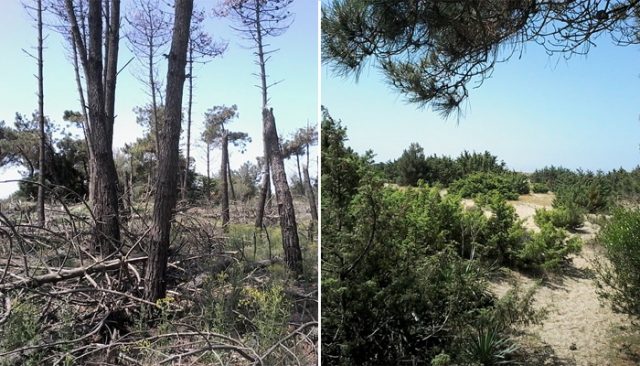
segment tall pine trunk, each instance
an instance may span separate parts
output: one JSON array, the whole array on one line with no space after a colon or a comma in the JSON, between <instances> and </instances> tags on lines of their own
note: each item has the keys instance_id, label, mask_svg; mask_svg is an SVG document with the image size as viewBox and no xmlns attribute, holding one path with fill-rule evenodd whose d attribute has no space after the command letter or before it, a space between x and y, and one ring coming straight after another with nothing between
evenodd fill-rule
<instances>
[{"instance_id":1,"label":"tall pine trunk","mask_svg":"<svg viewBox=\"0 0 640 366\"><path fill-rule=\"evenodd\" d=\"M179 145L181 126L182 103L187 51L191 18L193 9L193 0L176 0L172 41L168 61L165 119L161 136L162 142L159 155L153 213L153 223L151 228L145 277L145 298L151 302L166 296L166 274L172 214L176 204L179 160Z\"/></svg>"},{"instance_id":2,"label":"tall pine trunk","mask_svg":"<svg viewBox=\"0 0 640 366\"><path fill-rule=\"evenodd\" d=\"M95 165L95 161L93 155L93 148L90 142L90 121L88 116L87 105L84 94L80 73L78 47L75 41L72 41L73 61L74 70L76 85L79 97L83 119L82 126L88 153L88 164L85 169L89 180L88 183L88 189L89 195L88 200L91 205L93 202L93 193L95 189L95 174L93 173ZM72 39L76 36L72 34Z\"/></svg>"},{"instance_id":3,"label":"tall pine trunk","mask_svg":"<svg viewBox=\"0 0 640 366\"><path fill-rule=\"evenodd\" d=\"M207 143L206 146L206 171L207 179L205 189L207 199L210 199L210 182L211 178L210 171L210 163L211 147L209 143Z\"/></svg>"},{"instance_id":4,"label":"tall pine trunk","mask_svg":"<svg viewBox=\"0 0 640 366\"><path fill-rule=\"evenodd\" d=\"M228 175L228 142L229 140L228 131L225 130L222 135L221 148L222 149L221 156L221 169L220 173L221 179L221 204L222 210L221 214L222 220L222 225L225 232L228 230L228 225L230 220L229 203Z\"/></svg>"},{"instance_id":5,"label":"tall pine trunk","mask_svg":"<svg viewBox=\"0 0 640 366\"><path fill-rule=\"evenodd\" d=\"M235 202L237 200L235 191L233 183L233 178L232 173L229 162L229 159L227 159L227 170L229 182L229 186L231 194L231 199Z\"/></svg>"},{"instance_id":6,"label":"tall pine trunk","mask_svg":"<svg viewBox=\"0 0 640 366\"><path fill-rule=\"evenodd\" d=\"M299 155L297 152L295 155L296 157L297 169L300 187L301 187L303 195L305 192L305 186L303 181L301 172Z\"/></svg>"},{"instance_id":7,"label":"tall pine trunk","mask_svg":"<svg viewBox=\"0 0 640 366\"><path fill-rule=\"evenodd\" d=\"M88 16L88 36L86 40L82 37L72 0L64 0L71 27L72 38L77 47L78 55L85 73L87 88L88 129L89 143L93 150L90 165L92 176L90 180L90 194L96 223L94 229L94 239L91 243L91 249L94 253L104 255L110 254L119 246L120 240L118 209L117 176L112 150L112 144L117 70L120 12L120 0L111 0L105 14L108 14L108 27L106 33L106 64L103 69L102 51L103 47L103 14L102 1L89 1Z\"/></svg>"},{"instance_id":8,"label":"tall pine trunk","mask_svg":"<svg viewBox=\"0 0 640 366\"><path fill-rule=\"evenodd\" d=\"M192 43L189 47L189 51L188 65L189 69L188 76L189 83L188 90L187 122L186 149L186 160L185 169L182 177L181 192L181 197L184 202L187 198L187 184L190 162L190 141L191 133L192 115L193 93L193 48ZM191 44L192 42L190 39Z\"/></svg>"},{"instance_id":9,"label":"tall pine trunk","mask_svg":"<svg viewBox=\"0 0 640 366\"><path fill-rule=\"evenodd\" d=\"M262 96L263 122L263 134L265 137L264 141L264 152L263 179L261 186L260 195L258 202L255 226L260 229L263 224L263 220L268 193L270 189L270 160L269 149L266 140L266 131L264 119L264 111L267 107L268 98L267 93L268 86L266 80L266 63L264 49L262 39L262 28L260 16L261 14L259 1L255 0L255 13L256 17L255 21L256 29L256 39L258 50L258 63L260 67L260 76Z\"/></svg>"},{"instance_id":10,"label":"tall pine trunk","mask_svg":"<svg viewBox=\"0 0 640 366\"><path fill-rule=\"evenodd\" d=\"M305 195L306 195L309 205L311 215L313 223L317 223L318 219L316 200L311 183L308 170L308 166L303 166L304 179Z\"/></svg>"},{"instance_id":11,"label":"tall pine trunk","mask_svg":"<svg viewBox=\"0 0 640 366\"><path fill-rule=\"evenodd\" d=\"M279 146L275 119L273 113L273 109L269 109L263 108L263 117L265 145L267 146L268 154L271 158L271 169L276 192L276 197L281 231L285 262L290 270L296 274L301 276L303 270L301 253L292 197L285 173L284 163L281 151Z\"/></svg>"},{"instance_id":12,"label":"tall pine trunk","mask_svg":"<svg viewBox=\"0 0 640 366\"><path fill-rule=\"evenodd\" d=\"M255 227L258 228L262 227L268 193L270 188L270 170L268 160L268 156L266 146L265 147L265 152L264 157L262 177L262 181L260 185L260 191L259 196L258 203L256 207L256 216Z\"/></svg>"},{"instance_id":13,"label":"tall pine trunk","mask_svg":"<svg viewBox=\"0 0 640 366\"><path fill-rule=\"evenodd\" d=\"M42 0L38 0L37 7L38 48L38 112L40 140L39 147L39 179L37 203L38 209L38 225L42 227L45 225L45 213L44 190L44 186L45 182L44 178L46 169L45 164L45 146L46 142L45 129L44 104L43 70L43 45Z\"/></svg>"}]
</instances>

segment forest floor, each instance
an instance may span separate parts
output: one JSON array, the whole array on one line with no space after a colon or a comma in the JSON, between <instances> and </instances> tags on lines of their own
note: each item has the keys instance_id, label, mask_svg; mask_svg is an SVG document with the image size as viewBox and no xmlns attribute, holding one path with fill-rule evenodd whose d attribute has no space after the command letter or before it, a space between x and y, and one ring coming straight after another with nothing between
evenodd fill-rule
<instances>
[{"instance_id":1,"label":"forest floor","mask_svg":"<svg viewBox=\"0 0 640 366\"><path fill-rule=\"evenodd\" d=\"M583 227L571 235L580 236L584 243L581 253L572 256L569 263L558 274L548 275L544 279L514 271L507 271L507 275L493 282L492 289L497 295L501 295L517 284L521 288L526 289L532 286L539 286L534 296L534 307L546 313L541 323L521 329L518 341L526 353L527 365L569 365L584 366L597 365L622 366L640 364L640 347L639 336L634 332L629 318L623 315L614 313L609 305L601 301L597 294L594 279L594 259L603 257L598 255L600 249L594 241L599 226L587 220ZM550 208L553 200L553 194L533 194L523 196L517 201L510 201L527 228L537 230L532 218L537 208Z\"/></svg>"},{"instance_id":2,"label":"forest floor","mask_svg":"<svg viewBox=\"0 0 640 366\"><path fill-rule=\"evenodd\" d=\"M140 244L148 235L153 204L148 200L137 201L131 213L127 210L122 221L122 248L131 262L126 269L119 268L89 273L89 269L107 260L88 256L85 249L92 238L92 222L85 204L47 205L47 227L42 231L33 225L35 218L32 202L2 202L0 220L0 287L9 286L18 280L87 268L85 275L38 284L34 294L21 284L0 293L0 365L49 364L61 357L73 364L155 365L160 363L203 365L245 365L262 357L264 364L304 365L317 363L318 290L317 285L317 226L312 223L306 198L297 195L294 200L304 271L300 277L293 277L285 268L281 236L275 203L267 207L263 230L255 231L254 201L233 203L230 208L231 220L227 233L220 227L220 207L213 202L201 202L191 205L180 204L177 208L173 224L167 280L167 296L154 304L158 310L148 318L142 305L143 287L140 274L144 271L145 253ZM75 349L58 347L73 342Z\"/></svg>"}]
</instances>

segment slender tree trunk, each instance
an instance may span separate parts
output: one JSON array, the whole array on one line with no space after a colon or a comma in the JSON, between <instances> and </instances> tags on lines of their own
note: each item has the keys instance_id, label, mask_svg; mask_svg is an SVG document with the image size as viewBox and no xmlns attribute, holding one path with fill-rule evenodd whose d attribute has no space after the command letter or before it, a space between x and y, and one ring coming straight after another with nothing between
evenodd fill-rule
<instances>
[{"instance_id":1,"label":"slender tree trunk","mask_svg":"<svg viewBox=\"0 0 640 366\"><path fill-rule=\"evenodd\" d=\"M103 49L102 3L98 1L89 1L88 16L88 38L84 42L80 31L71 0L65 0L65 5L70 22L72 33L85 74L87 89L89 128L89 141L93 148L92 173L94 177L92 200L96 224L94 230L94 239L91 243L91 250L102 255L110 253L119 246L120 238L118 210L117 175L113 158L112 144L117 66L120 16L119 14L120 4L119 0L111 0L109 29L107 31L107 46L109 50L105 74L103 75L102 47Z\"/></svg>"},{"instance_id":2,"label":"slender tree trunk","mask_svg":"<svg viewBox=\"0 0 640 366\"><path fill-rule=\"evenodd\" d=\"M107 37L107 44L108 56L106 60L104 85L105 89L105 105L107 136L107 141L110 148L113 144L113 130L115 118L115 96L117 77L117 70L119 50L119 45L120 37L119 33L120 27L120 0L111 0L111 14L109 18Z\"/></svg>"},{"instance_id":3,"label":"slender tree trunk","mask_svg":"<svg viewBox=\"0 0 640 366\"><path fill-rule=\"evenodd\" d=\"M306 145L306 165L304 168L305 179L306 185L306 189L305 193L307 196L309 202L311 215L312 215L312 219L316 224L318 221L318 215L317 202L315 197L314 192L309 176L308 169L310 161L309 144L308 142ZM309 129L308 122L307 120L307 129Z\"/></svg>"},{"instance_id":4,"label":"slender tree trunk","mask_svg":"<svg viewBox=\"0 0 640 366\"><path fill-rule=\"evenodd\" d=\"M265 150L265 159L263 164L262 181L260 185L260 192L256 211L256 215L255 228L262 228L264 215L268 193L270 188L270 183L271 179L269 166L267 158L266 147Z\"/></svg>"},{"instance_id":5,"label":"slender tree trunk","mask_svg":"<svg viewBox=\"0 0 640 366\"><path fill-rule=\"evenodd\" d=\"M304 178L305 194L309 203L310 211L313 223L317 223L318 219L316 201L310 179L308 170L308 166L304 166L303 169L304 174Z\"/></svg>"},{"instance_id":6,"label":"slender tree trunk","mask_svg":"<svg viewBox=\"0 0 640 366\"><path fill-rule=\"evenodd\" d=\"M156 183L156 194L154 199L153 218L153 223L150 234L151 238L148 250L149 255L145 275L145 298L150 301L154 301L165 296L166 292L166 273L172 214L176 204L179 155L179 144L181 128L181 115L187 51L191 18L193 9L193 0L175 0L175 14L172 41L168 61L165 119L163 125L162 141Z\"/></svg>"},{"instance_id":7,"label":"slender tree trunk","mask_svg":"<svg viewBox=\"0 0 640 366\"><path fill-rule=\"evenodd\" d=\"M305 186L303 181L301 172L300 165L299 155L296 152L296 158L297 168L299 180L300 187L302 188L302 193L305 194Z\"/></svg>"},{"instance_id":8,"label":"slender tree trunk","mask_svg":"<svg viewBox=\"0 0 640 366\"><path fill-rule=\"evenodd\" d=\"M192 114L193 92L193 47L191 39L190 44L188 56L188 69L189 67L188 76L189 85L188 88L188 95L187 118L186 158L186 164L184 173L182 178L182 182L181 193L183 201L187 199L187 183L188 175L190 164L190 140L191 132Z\"/></svg>"},{"instance_id":9,"label":"slender tree trunk","mask_svg":"<svg viewBox=\"0 0 640 366\"><path fill-rule=\"evenodd\" d=\"M74 41L75 35L72 33L72 43L73 59L75 79L80 102L83 119L83 131L88 153L88 165L85 170L89 179L88 185L89 195L89 202L91 205L94 201L93 196L95 189L95 160L93 154L93 149L89 139L90 129L90 123L83 89L80 74L78 49L75 39Z\"/></svg>"},{"instance_id":10,"label":"slender tree trunk","mask_svg":"<svg viewBox=\"0 0 640 366\"><path fill-rule=\"evenodd\" d=\"M284 163L278 142L276 124L272 109L265 109L263 111L263 121L265 129L265 144L268 148L268 153L271 158L271 167L276 193L276 197L280 222L285 262L291 271L300 276L303 270L301 253L293 203L293 201L285 173Z\"/></svg>"},{"instance_id":11,"label":"slender tree trunk","mask_svg":"<svg viewBox=\"0 0 640 366\"><path fill-rule=\"evenodd\" d=\"M151 91L152 103L153 133L154 131L156 156L159 156L160 146L160 141L158 119L158 107L156 93L156 85L154 77L153 66L153 42L151 39L149 47L150 48L149 53L149 79Z\"/></svg>"},{"instance_id":12,"label":"slender tree trunk","mask_svg":"<svg viewBox=\"0 0 640 366\"><path fill-rule=\"evenodd\" d=\"M123 222L129 226L129 222L133 215L129 215L132 210L131 192L130 177L129 172L125 170L124 183L123 201L124 205L123 206L125 214L121 218Z\"/></svg>"},{"instance_id":13,"label":"slender tree trunk","mask_svg":"<svg viewBox=\"0 0 640 366\"><path fill-rule=\"evenodd\" d=\"M38 0L37 5L38 50L38 100L40 144L39 149L39 175L38 196L38 200L37 204L38 208L38 225L42 227L45 225L45 210L44 193L45 173L46 169L45 164L45 145L46 141L45 130L44 103L43 70L43 45L42 0Z\"/></svg>"},{"instance_id":14,"label":"slender tree trunk","mask_svg":"<svg viewBox=\"0 0 640 366\"><path fill-rule=\"evenodd\" d=\"M255 0L256 12L256 31L258 51L258 63L260 67L260 76L262 96L263 122L263 135L266 135L266 127L264 121L264 111L267 107L268 99L267 93L266 70L266 64L262 39L262 28L260 16L261 14L259 1ZM265 145L264 150L263 180L261 185L260 196L258 202L255 226L261 228L263 224L263 219L267 197L270 187L270 161L269 150L266 144L266 140L263 141Z\"/></svg>"},{"instance_id":15,"label":"slender tree trunk","mask_svg":"<svg viewBox=\"0 0 640 366\"><path fill-rule=\"evenodd\" d=\"M237 200L235 191L234 189L232 172L230 166L229 159L227 159L227 170L229 182L229 185L231 193L231 198L234 202L235 201Z\"/></svg>"},{"instance_id":16,"label":"slender tree trunk","mask_svg":"<svg viewBox=\"0 0 640 366\"><path fill-rule=\"evenodd\" d=\"M229 205L228 178L228 137L228 133L225 129L222 136L221 146L222 150L221 155L221 169L220 173L221 177L221 206L222 210L221 214L222 220L222 225L225 232L228 231L228 225L230 220Z\"/></svg>"},{"instance_id":17,"label":"slender tree trunk","mask_svg":"<svg viewBox=\"0 0 640 366\"><path fill-rule=\"evenodd\" d=\"M206 168L207 180L205 189L206 189L207 198L209 199L210 197L210 182L211 178L210 171L210 157L211 147L209 143L207 143L206 146Z\"/></svg>"}]
</instances>

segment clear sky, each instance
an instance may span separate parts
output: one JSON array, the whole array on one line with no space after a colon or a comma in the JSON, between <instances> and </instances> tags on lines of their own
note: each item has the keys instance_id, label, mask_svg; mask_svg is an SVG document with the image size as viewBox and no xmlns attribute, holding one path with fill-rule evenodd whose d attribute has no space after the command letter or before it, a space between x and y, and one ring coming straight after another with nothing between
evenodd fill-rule
<instances>
[{"instance_id":1,"label":"clear sky","mask_svg":"<svg viewBox=\"0 0 640 366\"><path fill-rule=\"evenodd\" d=\"M456 156L464 150L489 151L507 163L510 168L527 172L552 164L573 168L609 170L620 167L630 169L640 164L640 46L621 47L612 45L608 38L602 37L586 56L574 56L567 61L557 56L549 57L539 45L528 45L522 57L514 56L511 60L497 65L492 77L478 88L471 90L464 114L458 121L455 116L445 120L429 109L419 109L414 105L406 103L402 96L388 85L375 67L365 69L357 82L352 78L335 77L326 66L322 68L322 103L334 118L340 119L347 128L350 146L361 153L371 148L376 154L376 160L385 161L398 158L411 142L418 142L428 155L434 154Z\"/></svg>"},{"instance_id":2,"label":"clear sky","mask_svg":"<svg viewBox=\"0 0 640 366\"><path fill-rule=\"evenodd\" d=\"M225 54L205 65L196 66L192 134L192 155L195 159L197 172L205 172L204 146L198 141L202 130L204 111L216 105L238 105L239 118L229 125L229 129L248 132L253 141L243 155L231 148L231 166L235 169L248 160L255 162L256 157L262 155L261 108L261 96L256 75L258 68L248 43L230 28L230 20L212 17L206 20L206 28L217 40L226 40L230 46ZM270 82L283 81L269 90L270 104L274 109L279 135L287 137L298 128L317 123L318 53L318 2L313 0L295 0L290 10L296 15L293 24L283 36L266 40L273 49L278 49L266 66ZM37 34L33 21L23 8L20 0L5 0L0 9L0 50L3 55L0 60L0 119L12 124L16 111L28 115L37 109L37 81L33 75L37 73L35 60L26 55L22 49L35 53ZM67 57L62 38L51 30L44 30L47 35L44 54L45 114L55 122L62 124L63 110L80 110L72 66ZM114 151L142 136L142 128L136 124L133 108L149 102L144 86L133 75L135 61L122 72L118 79L116 101L116 120L114 130ZM119 66L123 66L132 56L123 39L120 44ZM0 168L0 180L20 178L15 169ZM196 5L212 14L212 7L222 1L196 0ZM8 195L16 186L12 184L0 184L0 198ZM217 171L220 162L219 151L213 151L212 171ZM123 15L129 10L131 1L125 0L121 2ZM295 174L294 164L288 163L288 174ZM314 160L310 172L317 168ZM186 82L184 103L186 107Z\"/></svg>"}]
</instances>

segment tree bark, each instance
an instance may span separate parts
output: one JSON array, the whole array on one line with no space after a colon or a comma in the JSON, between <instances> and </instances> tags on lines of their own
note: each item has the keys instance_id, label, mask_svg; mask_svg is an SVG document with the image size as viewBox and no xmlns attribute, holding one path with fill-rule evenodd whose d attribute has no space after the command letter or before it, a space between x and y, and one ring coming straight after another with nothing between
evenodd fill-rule
<instances>
[{"instance_id":1,"label":"tree bark","mask_svg":"<svg viewBox=\"0 0 640 366\"><path fill-rule=\"evenodd\" d=\"M38 200L37 204L38 208L38 225L42 227L45 225L45 214L44 191L44 186L45 182L44 178L46 169L45 166L45 145L46 141L45 130L44 105L43 69L43 43L42 0L37 0L37 18L38 40L38 103L40 143L39 150L39 175L38 196Z\"/></svg>"},{"instance_id":2,"label":"tree bark","mask_svg":"<svg viewBox=\"0 0 640 366\"><path fill-rule=\"evenodd\" d=\"M227 159L227 170L229 182L229 186L231 194L231 198L234 202L237 200L235 191L233 183L233 179L232 172L230 166L229 159Z\"/></svg>"},{"instance_id":3,"label":"tree bark","mask_svg":"<svg viewBox=\"0 0 640 366\"><path fill-rule=\"evenodd\" d=\"M95 174L93 173L95 165L95 161L93 155L93 149L91 144L89 135L90 127L90 123L88 115L87 106L82 85L78 60L79 58L77 45L74 39L75 35L71 34L72 40L73 62L77 89L83 117L83 121L82 126L88 153L88 165L85 169L89 179L88 186L89 195L88 200L90 205L94 202L93 195L95 188Z\"/></svg>"},{"instance_id":4,"label":"tree bark","mask_svg":"<svg viewBox=\"0 0 640 366\"><path fill-rule=\"evenodd\" d=\"M186 151L186 163L184 173L182 179L181 192L182 200L186 202L187 196L187 184L190 162L190 138L191 134L192 114L193 92L193 51L192 40L190 40L190 45L188 53L189 54L188 65L189 69L188 76L189 83L188 90L187 122Z\"/></svg>"},{"instance_id":5,"label":"tree bark","mask_svg":"<svg viewBox=\"0 0 640 366\"><path fill-rule=\"evenodd\" d=\"M222 210L221 214L223 231L228 232L228 225L230 220L229 203L228 175L227 173L228 169L228 139L229 141L228 131L224 130L222 135L221 148L222 150L221 155L221 169L220 173L221 179L221 206Z\"/></svg>"},{"instance_id":6,"label":"tree bark","mask_svg":"<svg viewBox=\"0 0 640 366\"><path fill-rule=\"evenodd\" d=\"M165 119L163 125L162 142L159 156L153 214L153 222L150 234L151 239L148 250L149 256L145 273L145 298L151 302L166 296L166 269L167 265L172 213L176 203L179 159L179 143L181 128L181 117L186 60L191 18L193 9L193 0L175 0L175 14L172 41L168 61Z\"/></svg>"},{"instance_id":7,"label":"tree bark","mask_svg":"<svg viewBox=\"0 0 640 366\"><path fill-rule=\"evenodd\" d=\"M273 174L282 238L285 262L290 270L299 275L303 273L302 259L296 222L292 196L290 191L285 172L283 157L279 146L275 119L273 113L273 109L269 109L263 108L264 140L268 150L268 154L271 158L271 170Z\"/></svg>"},{"instance_id":8,"label":"tree bark","mask_svg":"<svg viewBox=\"0 0 640 366\"><path fill-rule=\"evenodd\" d=\"M211 178L210 171L210 156L211 148L209 143L207 143L206 146L206 168L207 180L206 184L205 191L207 195L207 199L211 198L210 197L210 182Z\"/></svg>"},{"instance_id":9,"label":"tree bark","mask_svg":"<svg viewBox=\"0 0 640 366\"><path fill-rule=\"evenodd\" d=\"M304 180L305 194L309 203L310 211L313 222L317 224L318 218L316 201L308 170L308 166L304 166L303 169L304 176Z\"/></svg>"},{"instance_id":10,"label":"tree bark","mask_svg":"<svg viewBox=\"0 0 640 366\"><path fill-rule=\"evenodd\" d=\"M94 238L90 249L95 253L103 255L109 254L119 247L120 239L118 210L117 175L113 158L112 143L114 115L120 17L120 0L111 0L107 40L108 56L106 70L103 70L102 50L103 44L102 3L98 1L89 1L88 20L89 35L85 43L82 38L71 0L64 0L70 20L72 33L85 74L87 89L89 127L89 141L94 150L91 171L94 176L91 196L96 223L94 229Z\"/></svg>"},{"instance_id":11,"label":"tree bark","mask_svg":"<svg viewBox=\"0 0 640 366\"><path fill-rule=\"evenodd\" d=\"M255 0L255 13L256 17L255 21L256 27L256 41L258 49L258 63L260 67L260 74L262 98L263 118L263 135L266 135L264 119L264 111L267 107L268 99L267 93L266 70L266 61L264 55L264 51L262 39L262 28L260 16L261 14L259 1ZM263 224L263 220L268 193L270 189L270 161L269 150L267 146L266 140L264 140L264 155L263 180L261 185L260 196L258 202L255 226L260 229Z\"/></svg>"},{"instance_id":12,"label":"tree bark","mask_svg":"<svg viewBox=\"0 0 640 366\"><path fill-rule=\"evenodd\" d=\"M255 228L262 228L265 209L271 179L270 176L270 171L268 161L268 156L266 152L266 146L265 151L262 176L262 181L260 185L260 192L257 206L256 207L256 215Z\"/></svg>"},{"instance_id":13,"label":"tree bark","mask_svg":"<svg viewBox=\"0 0 640 366\"><path fill-rule=\"evenodd\" d=\"M108 144L111 148L113 141L113 130L115 118L115 96L117 77L117 67L119 51L119 45L120 37L119 33L120 27L120 0L111 0L111 13L109 17L110 21L108 25L107 40L107 44L108 56L106 61L105 78L104 82L105 86L105 107Z\"/></svg>"},{"instance_id":14,"label":"tree bark","mask_svg":"<svg viewBox=\"0 0 640 366\"><path fill-rule=\"evenodd\" d=\"M302 176L301 172L299 155L300 154L296 153L296 157L297 169L300 187L302 188L302 193L305 194L305 185Z\"/></svg>"}]
</instances>

